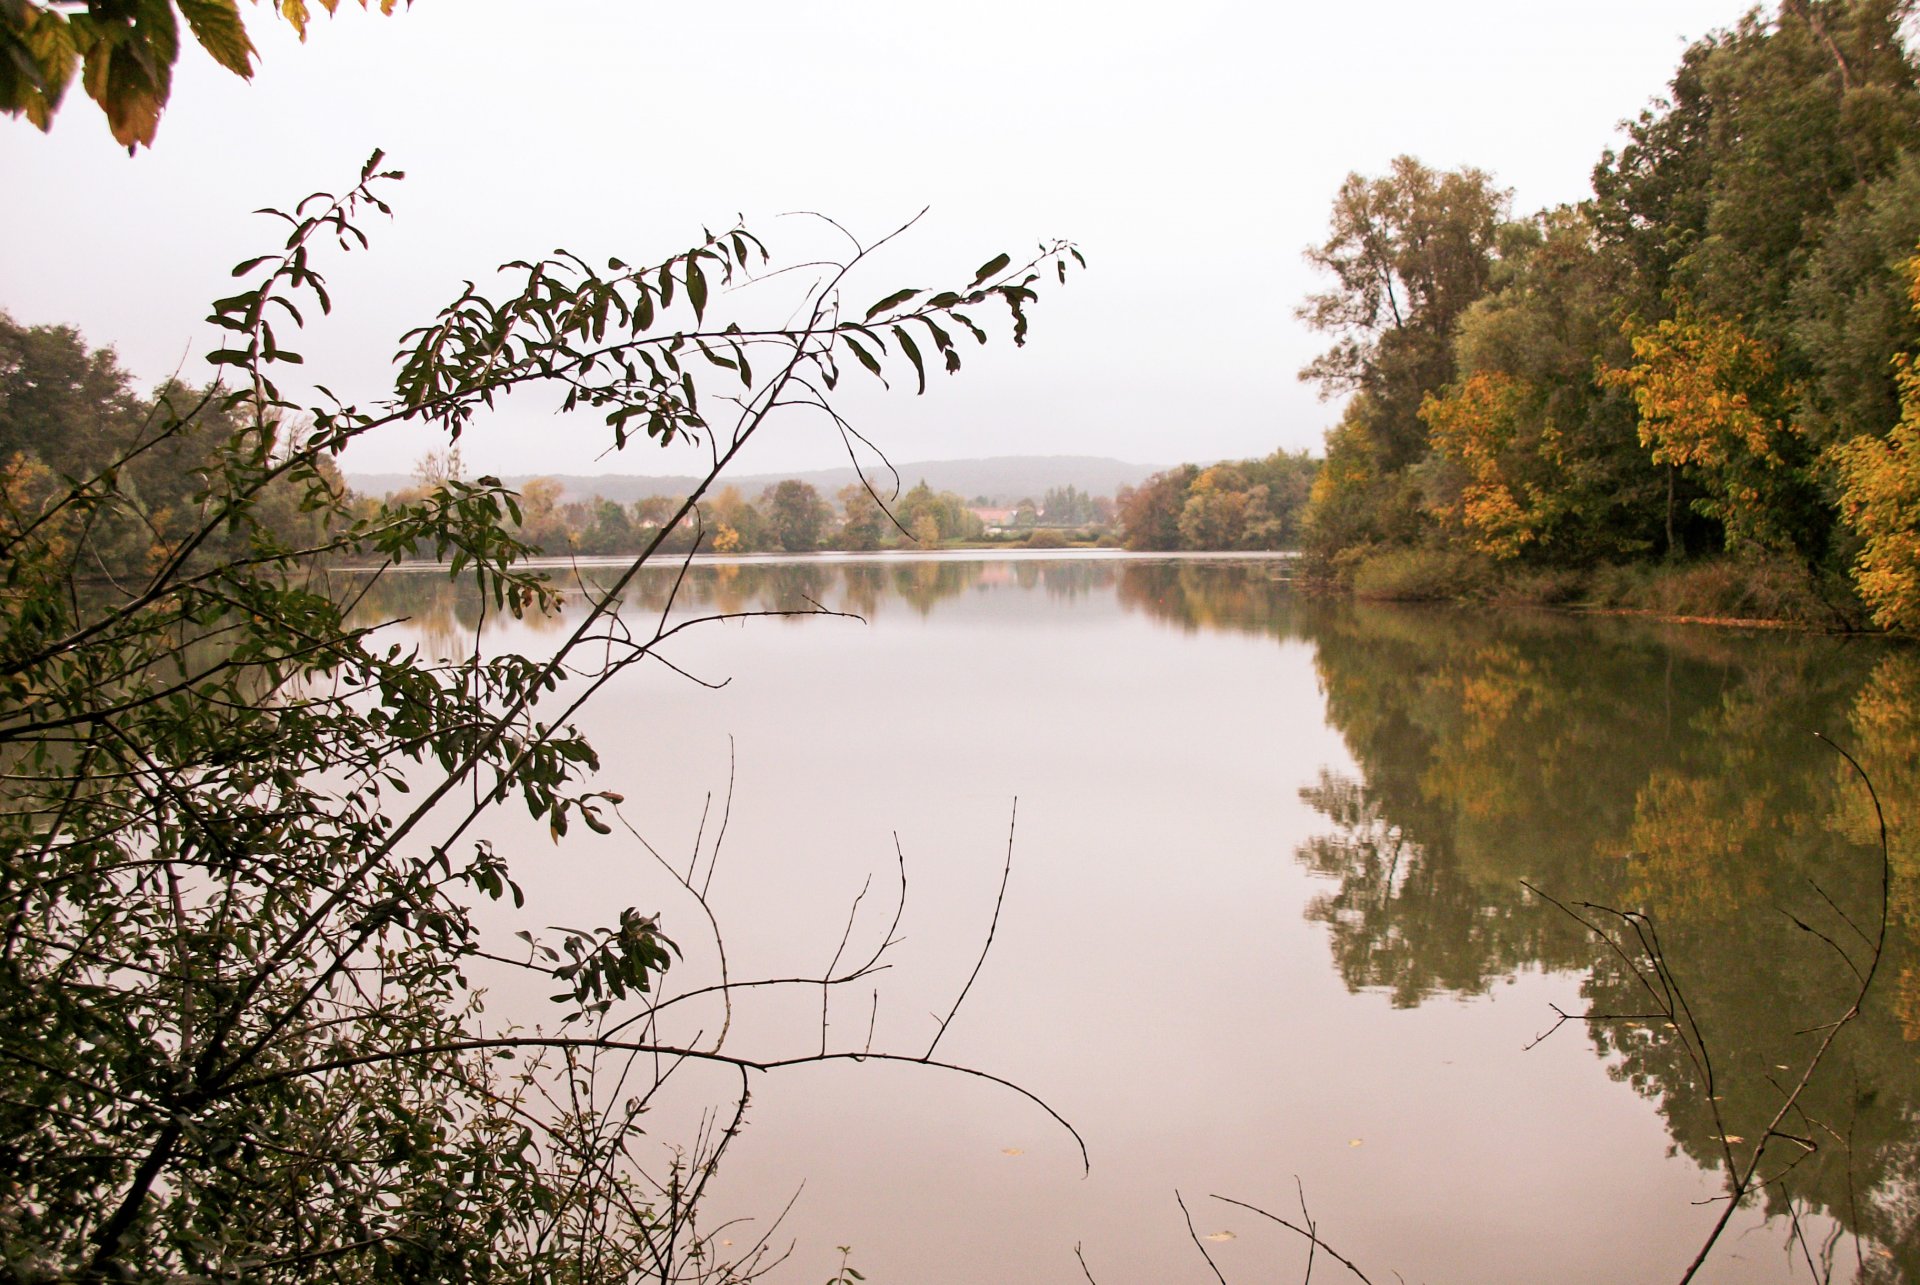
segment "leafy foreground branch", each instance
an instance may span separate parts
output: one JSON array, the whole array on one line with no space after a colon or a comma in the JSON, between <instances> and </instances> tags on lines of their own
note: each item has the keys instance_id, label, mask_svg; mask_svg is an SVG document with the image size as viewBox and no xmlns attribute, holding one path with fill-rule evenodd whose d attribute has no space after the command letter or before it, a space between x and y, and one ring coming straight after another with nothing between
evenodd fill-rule
<instances>
[{"instance_id":1,"label":"leafy foreground branch","mask_svg":"<svg viewBox=\"0 0 1920 1285\"><path fill-rule=\"evenodd\" d=\"M234 386L169 390L78 454L13 431L0 480L0 1153L0 1278L16 1281L119 1279L733 1281L754 1277L780 1258L767 1239L727 1252L697 1218L707 1183L744 1118L752 1072L837 1059L909 1061L1016 1086L977 1068L869 1048L737 1050L728 1045L733 998L747 988L842 988L878 973L901 913L864 961L803 978L734 979L706 893L720 837L682 873L649 845L712 944L719 975L666 986L687 931L635 907L601 927L492 939L506 905L522 906L515 859L481 832L489 812L515 801L560 839L575 821L602 833L628 824L574 718L589 700L688 625L623 620L621 597L745 444L777 413L812 411L838 431L858 463L862 440L828 400L845 371L909 371L924 391L928 355L957 371L964 339L987 342L985 308L1005 309L1018 344L1043 274L1064 280L1072 246L1045 245L1025 264L997 255L957 290L897 290L857 315L841 306L874 248L851 239L843 261L769 281L767 250L739 227L644 268L556 257L507 265L499 295L472 286L402 342L394 393L362 408L332 395L305 407L280 386L300 359L287 340L331 304L319 259L368 245L362 222L394 179L376 152L347 193L314 195L287 213L284 244L235 268L246 288L212 306ZM503 393L535 390L602 415L618 448L643 437L704 446L709 469L643 553L605 583L577 585L558 647L541 656L481 653L433 664L352 616L367 576L328 570L431 556L477 586L490 613L560 613L561 588L523 564L516 497L493 480L447 481L417 499L372 513L350 506L331 461L347 444L396 424L431 425L452 441ZM639 1127L678 1070L697 1063L723 1068L738 1085L689 1142L664 1153ZM545 978L557 1009L553 1030L489 1027L472 979L504 970ZM804 318L781 327L749 325L752 292L778 288L774 314Z\"/></svg>"}]
</instances>

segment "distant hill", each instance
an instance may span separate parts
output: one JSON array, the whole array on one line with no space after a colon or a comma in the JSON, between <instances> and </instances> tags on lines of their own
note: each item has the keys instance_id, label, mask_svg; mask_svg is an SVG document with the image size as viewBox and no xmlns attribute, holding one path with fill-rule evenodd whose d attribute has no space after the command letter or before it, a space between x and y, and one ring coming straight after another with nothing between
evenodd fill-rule
<instances>
[{"instance_id":1,"label":"distant hill","mask_svg":"<svg viewBox=\"0 0 1920 1285\"><path fill-rule=\"evenodd\" d=\"M1041 499L1047 490L1070 485L1094 496L1113 496L1121 486L1136 486L1166 466L1133 464L1113 458L1080 456L1016 456L966 460L925 461L897 464L902 491L923 480L935 490L956 492L966 498L983 497L991 504L1010 505L1024 498ZM562 484L568 500L601 497L624 504L655 495L683 496L699 480L691 476L514 474L503 477L504 484L518 488L536 476L553 476ZM724 480L750 496L785 479L797 477L829 496L857 479L851 466L834 469L730 476ZM383 495L412 484L411 474L347 474L348 485L363 494ZM868 478L883 495L891 476L882 470Z\"/></svg>"}]
</instances>

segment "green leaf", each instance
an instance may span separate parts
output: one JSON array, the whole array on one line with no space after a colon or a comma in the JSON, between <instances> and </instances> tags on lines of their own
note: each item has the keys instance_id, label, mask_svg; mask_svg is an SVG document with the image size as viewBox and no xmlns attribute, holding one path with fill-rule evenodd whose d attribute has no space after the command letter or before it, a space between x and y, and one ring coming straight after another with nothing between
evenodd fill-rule
<instances>
[{"instance_id":1,"label":"green leaf","mask_svg":"<svg viewBox=\"0 0 1920 1285\"><path fill-rule=\"evenodd\" d=\"M870 372L885 381L879 361L849 335L841 335L843 341L852 351L861 364Z\"/></svg>"},{"instance_id":2,"label":"green leaf","mask_svg":"<svg viewBox=\"0 0 1920 1285\"><path fill-rule=\"evenodd\" d=\"M892 327L892 332L907 355L916 372L918 382L917 393L924 394L926 387L926 378L924 361L916 344L904 328L897 326Z\"/></svg>"},{"instance_id":3,"label":"green leaf","mask_svg":"<svg viewBox=\"0 0 1920 1285\"><path fill-rule=\"evenodd\" d=\"M696 260L689 258L686 271L686 283L687 293L697 318L702 318L708 295L707 282Z\"/></svg>"},{"instance_id":4,"label":"green leaf","mask_svg":"<svg viewBox=\"0 0 1920 1285\"><path fill-rule=\"evenodd\" d=\"M977 287L992 277L1005 270L1010 265L1010 256L1005 253L1001 253L980 267L968 288Z\"/></svg>"},{"instance_id":5,"label":"green leaf","mask_svg":"<svg viewBox=\"0 0 1920 1285\"><path fill-rule=\"evenodd\" d=\"M911 299L922 292L918 289L909 288L900 290L875 303L866 311L864 320L871 321L877 316Z\"/></svg>"},{"instance_id":6,"label":"green leaf","mask_svg":"<svg viewBox=\"0 0 1920 1285\"><path fill-rule=\"evenodd\" d=\"M929 330L936 348L943 358L948 374L956 373L961 367L961 359L950 335L929 317L922 316L917 318Z\"/></svg>"}]
</instances>

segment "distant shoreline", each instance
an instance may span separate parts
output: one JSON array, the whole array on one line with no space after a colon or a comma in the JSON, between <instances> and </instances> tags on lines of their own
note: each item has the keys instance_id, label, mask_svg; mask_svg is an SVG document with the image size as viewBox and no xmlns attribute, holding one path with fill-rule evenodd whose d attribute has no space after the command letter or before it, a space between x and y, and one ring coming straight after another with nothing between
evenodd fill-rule
<instances>
[{"instance_id":1,"label":"distant shoreline","mask_svg":"<svg viewBox=\"0 0 1920 1285\"><path fill-rule=\"evenodd\" d=\"M778 552L733 554L658 555L650 561L665 568L688 562L695 566L766 565L806 565L856 563L1011 561L1033 562L1090 560L1140 562L1294 562L1301 556L1297 551L1137 551L1090 548L1036 549L980 546L933 550L821 551L805 553ZM575 557L551 556L524 559L518 566L541 570L595 567L625 567L639 555L584 555ZM451 562L422 560L381 564L339 564L335 570L416 574L448 571Z\"/></svg>"}]
</instances>

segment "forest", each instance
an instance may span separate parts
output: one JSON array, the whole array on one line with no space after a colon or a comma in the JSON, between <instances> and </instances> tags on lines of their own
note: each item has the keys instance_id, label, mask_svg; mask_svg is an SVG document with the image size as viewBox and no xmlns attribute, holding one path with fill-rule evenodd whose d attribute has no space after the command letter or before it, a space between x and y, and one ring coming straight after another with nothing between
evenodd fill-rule
<instances>
[{"instance_id":1,"label":"forest","mask_svg":"<svg viewBox=\"0 0 1920 1285\"><path fill-rule=\"evenodd\" d=\"M1142 549L1300 546L1317 575L1375 597L1519 596L1692 607L1702 614L1783 615L1818 624L1912 629L1920 616L1920 383L1910 365L1920 333L1920 74L1901 39L1911 6L1898 0L1855 0L1842 4L1786 3L1691 44L1664 97L1627 123L1623 141L1597 158L1587 200L1517 216L1496 176L1472 167L1443 172L1403 155L1381 175L1350 174L1333 199L1327 238L1306 252L1329 285L1300 304L1298 317L1332 342L1300 375L1346 406L1326 438L1323 468L1287 458L1170 471L1121 499L1127 544Z\"/></svg>"}]
</instances>

